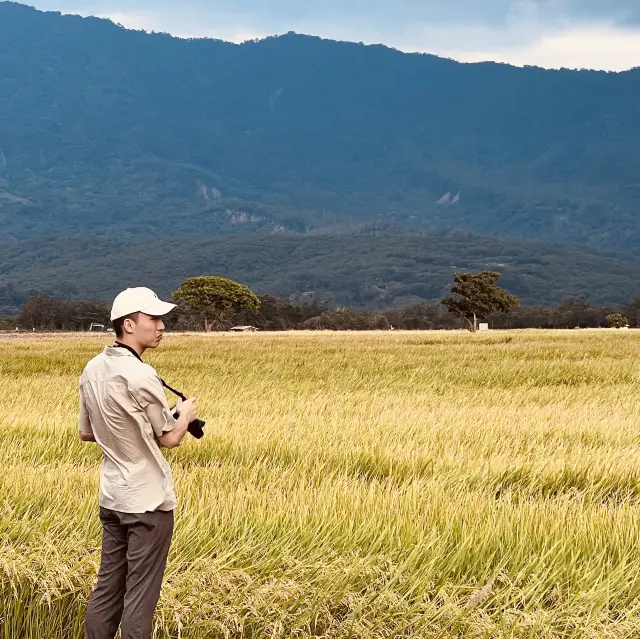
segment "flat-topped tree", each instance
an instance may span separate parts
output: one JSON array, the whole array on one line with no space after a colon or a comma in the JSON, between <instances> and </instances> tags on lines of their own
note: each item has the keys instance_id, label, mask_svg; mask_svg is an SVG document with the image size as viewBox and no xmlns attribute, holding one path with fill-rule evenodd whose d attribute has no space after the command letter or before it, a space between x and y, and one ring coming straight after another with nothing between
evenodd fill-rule
<instances>
[{"instance_id":1,"label":"flat-topped tree","mask_svg":"<svg viewBox=\"0 0 640 639\"><path fill-rule=\"evenodd\" d=\"M221 315L227 312L254 311L259 310L260 302L256 295L246 286L227 278L216 276L200 276L185 279L173 294L174 300L185 303L188 308L202 313L204 317L204 328L206 333L210 328L212 323L220 319Z\"/></svg>"},{"instance_id":2,"label":"flat-topped tree","mask_svg":"<svg viewBox=\"0 0 640 639\"><path fill-rule=\"evenodd\" d=\"M496 285L501 276L499 272L485 271L474 273L454 273L454 284L451 289L453 296L443 299L442 303L449 311L458 315L467 321L472 332L477 331L477 323L479 319L485 319L493 313L506 313L520 305L517 297L509 293L504 289Z\"/></svg>"}]
</instances>

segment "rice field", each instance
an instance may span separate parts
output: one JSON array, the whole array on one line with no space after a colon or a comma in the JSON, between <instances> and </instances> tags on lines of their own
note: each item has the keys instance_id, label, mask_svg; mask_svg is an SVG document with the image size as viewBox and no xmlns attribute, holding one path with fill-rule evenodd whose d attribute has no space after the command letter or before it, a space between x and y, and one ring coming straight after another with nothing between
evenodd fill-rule
<instances>
[{"instance_id":1,"label":"rice field","mask_svg":"<svg viewBox=\"0 0 640 639\"><path fill-rule=\"evenodd\" d=\"M169 383L197 397L208 435L168 453L180 501L175 534L157 617L154 638L213 638L570 637L640 637L640 331L499 332L477 335L458 332L302 333L237 335L169 335L159 349L145 355ZM85 363L109 341L105 335L4 337L0 344L0 639L67 639L81 636L84 607L95 581L100 547L97 494L100 453L95 444L80 443L77 434L77 380Z\"/></svg>"}]
</instances>

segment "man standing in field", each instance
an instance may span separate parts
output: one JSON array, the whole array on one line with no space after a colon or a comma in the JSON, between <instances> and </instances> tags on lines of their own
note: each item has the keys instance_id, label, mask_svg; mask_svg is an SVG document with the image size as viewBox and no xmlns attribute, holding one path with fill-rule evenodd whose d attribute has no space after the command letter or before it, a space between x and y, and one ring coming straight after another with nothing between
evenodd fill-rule
<instances>
[{"instance_id":1,"label":"man standing in field","mask_svg":"<svg viewBox=\"0 0 640 639\"><path fill-rule=\"evenodd\" d=\"M154 292L146 288L129 288L115 297L111 317L117 340L88 363L80 379L80 436L83 441L99 443L104 455L100 478L99 507L103 530L102 553L97 585L90 598L85 617L85 639L113 639L121 622L121 639L147 639L151 636L153 616L159 596L173 531L176 500L170 468L160 449L178 447L187 432L188 424L198 416L195 397L178 403L179 417L174 419L166 399L161 379L151 366L142 362L141 357L145 350L159 346L165 329L162 317L175 308L174 304L161 301Z\"/></svg>"}]
</instances>

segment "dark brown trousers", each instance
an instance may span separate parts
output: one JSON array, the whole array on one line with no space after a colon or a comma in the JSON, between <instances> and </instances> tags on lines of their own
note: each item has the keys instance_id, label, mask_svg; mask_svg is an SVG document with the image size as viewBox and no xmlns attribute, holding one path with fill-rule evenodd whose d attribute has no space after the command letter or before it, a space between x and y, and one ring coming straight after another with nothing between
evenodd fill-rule
<instances>
[{"instance_id":1,"label":"dark brown trousers","mask_svg":"<svg viewBox=\"0 0 640 639\"><path fill-rule=\"evenodd\" d=\"M154 613L159 596L172 536L174 521L173 511L159 511L136 514L122 513L100 507L100 518L103 525L102 553L97 585L90 598L85 617L84 639L113 639L121 622L121 639L147 639L151 636Z\"/></svg>"}]
</instances>

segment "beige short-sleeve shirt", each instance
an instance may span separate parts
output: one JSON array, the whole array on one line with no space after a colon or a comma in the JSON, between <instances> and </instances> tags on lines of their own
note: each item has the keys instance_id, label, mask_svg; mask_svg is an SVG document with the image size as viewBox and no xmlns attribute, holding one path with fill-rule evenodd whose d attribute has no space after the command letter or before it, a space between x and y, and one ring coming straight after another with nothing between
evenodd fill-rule
<instances>
[{"instance_id":1,"label":"beige short-sleeve shirt","mask_svg":"<svg viewBox=\"0 0 640 639\"><path fill-rule=\"evenodd\" d=\"M154 368L138 359L126 349L107 345L104 350L87 364L80 379L80 405L79 428L81 433L92 434L103 452L103 462L101 470L99 502L102 507L125 513L141 513L158 510L173 510L177 504L171 471L156 439L174 428L176 422L171 413L160 378Z\"/></svg>"}]
</instances>

